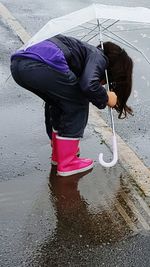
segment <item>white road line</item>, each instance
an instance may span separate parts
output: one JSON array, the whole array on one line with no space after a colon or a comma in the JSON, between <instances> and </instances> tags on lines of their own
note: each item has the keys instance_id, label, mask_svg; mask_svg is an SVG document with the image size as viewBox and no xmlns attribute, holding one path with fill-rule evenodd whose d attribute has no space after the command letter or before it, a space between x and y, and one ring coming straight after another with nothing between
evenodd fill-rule
<instances>
[{"instance_id":1,"label":"white road line","mask_svg":"<svg viewBox=\"0 0 150 267\"><path fill-rule=\"evenodd\" d=\"M150 217L150 209L146 202L144 201L136 191L137 190L132 189L133 193L133 197L135 197L138 201L140 205L149 217Z\"/></svg>"},{"instance_id":2,"label":"white road line","mask_svg":"<svg viewBox=\"0 0 150 267\"><path fill-rule=\"evenodd\" d=\"M7 23L17 35L21 40L24 44L25 43L31 38L29 34L26 31L16 19L5 6L1 3L0 4L0 15Z\"/></svg>"},{"instance_id":3,"label":"white road line","mask_svg":"<svg viewBox=\"0 0 150 267\"><path fill-rule=\"evenodd\" d=\"M121 225L119 220L117 219L116 221L116 216L112 210L110 210L111 204L113 204L108 201L108 198L107 193L105 197L103 197L103 202L102 200L103 206L104 206L107 213L107 215L111 221L113 225L115 225L117 228L119 224L120 225ZM128 226L132 231L133 229L133 227L129 224ZM117 213L118 215L118 211L117 209ZM129 220L127 221L129 222Z\"/></svg>"},{"instance_id":4,"label":"white road line","mask_svg":"<svg viewBox=\"0 0 150 267\"><path fill-rule=\"evenodd\" d=\"M136 232L138 231L136 225L134 224L129 216L121 205L119 201L116 200L115 202L115 206L117 210L120 214L126 223L132 231Z\"/></svg>"},{"instance_id":5,"label":"white road line","mask_svg":"<svg viewBox=\"0 0 150 267\"><path fill-rule=\"evenodd\" d=\"M142 215L136 207L134 203L130 200L126 193L122 191L120 194L126 203L127 205L135 215L138 220L145 230L149 231L150 230L150 226L146 221Z\"/></svg>"},{"instance_id":6,"label":"white road line","mask_svg":"<svg viewBox=\"0 0 150 267\"><path fill-rule=\"evenodd\" d=\"M118 213L119 213L121 217L122 217L126 224L129 228L131 230L135 232L138 232L138 228L137 227L130 217L127 213L126 211L117 198L115 198L115 201L114 199L113 204L117 212ZM109 197L109 195L112 195L112 191L110 187L108 189L107 187L107 192L105 194L105 200L107 204L108 208L109 207L112 205L111 201L108 201ZM114 214L112 212L112 221L115 222L116 218L114 218Z\"/></svg>"},{"instance_id":7,"label":"white road line","mask_svg":"<svg viewBox=\"0 0 150 267\"><path fill-rule=\"evenodd\" d=\"M119 213L121 217L122 217L126 224L129 229L135 232L138 232L138 229L135 224L125 210L122 206L120 202L116 199L115 200L114 207L116 208L117 212L118 213ZM113 223L116 223L117 224L115 220L117 219L113 217L115 216L112 213L112 217ZM119 223L119 219L117 222Z\"/></svg>"},{"instance_id":8,"label":"white road line","mask_svg":"<svg viewBox=\"0 0 150 267\"><path fill-rule=\"evenodd\" d=\"M146 203L135 190L132 185L132 188L130 192L130 194L128 194L122 189L119 194L124 201L125 201L126 205L132 212L135 216L139 223L140 223L144 230L149 231L150 231L150 220L144 216L142 214L142 210L140 209L141 208L146 212L146 214L150 216L150 209ZM126 209L122 203L121 204L120 200L116 200L118 201L117 206L120 204L124 210L125 211L124 216L127 212L126 211ZM112 194L111 190L111 186L112 184L110 180L109 184L109 188L108 191ZM141 207L139 208L135 206L136 203L138 207L137 201ZM130 188L131 186L130 181L128 181L128 185L130 184ZM131 220L131 216L129 216ZM126 187L128 188L128 186ZM136 198L136 202L135 200ZM128 214L127 215L128 217Z\"/></svg>"}]
</instances>

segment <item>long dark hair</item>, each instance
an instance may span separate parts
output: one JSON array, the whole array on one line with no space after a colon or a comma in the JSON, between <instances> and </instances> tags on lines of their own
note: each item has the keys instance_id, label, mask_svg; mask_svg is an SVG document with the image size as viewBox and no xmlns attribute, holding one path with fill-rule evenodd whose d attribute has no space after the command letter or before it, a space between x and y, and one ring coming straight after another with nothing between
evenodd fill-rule
<instances>
[{"instance_id":1,"label":"long dark hair","mask_svg":"<svg viewBox=\"0 0 150 267\"><path fill-rule=\"evenodd\" d=\"M118 118L124 118L129 114L133 114L133 112L131 108L126 104L129 97L131 93L132 87L132 82L133 62L132 60L129 56L126 51L119 46L114 43L110 42L104 42L103 47L104 45L104 54L108 57L109 63L107 70L108 72L108 76L110 89L111 89L116 93L117 97L117 104L115 107L116 111L119 113ZM100 48L100 46L97 47Z\"/></svg>"}]
</instances>

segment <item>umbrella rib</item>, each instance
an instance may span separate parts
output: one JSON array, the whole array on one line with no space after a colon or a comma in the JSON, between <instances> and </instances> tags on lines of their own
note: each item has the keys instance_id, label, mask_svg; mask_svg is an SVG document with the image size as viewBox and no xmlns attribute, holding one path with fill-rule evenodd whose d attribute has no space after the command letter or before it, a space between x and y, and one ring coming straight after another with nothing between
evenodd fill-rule
<instances>
[{"instance_id":1,"label":"umbrella rib","mask_svg":"<svg viewBox=\"0 0 150 267\"><path fill-rule=\"evenodd\" d=\"M95 31L97 27L97 25L95 28L91 30L80 39L82 40L83 39L89 34Z\"/></svg>"},{"instance_id":2,"label":"umbrella rib","mask_svg":"<svg viewBox=\"0 0 150 267\"><path fill-rule=\"evenodd\" d=\"M103 29L103 31L102 32L106 30L109 30L107 29L113 26L113 25L119 22L119 20L117 20L115 21L107 26L107 27L102 26L102 23L99 25L101 25Z\"/></svg>"},{"instance_id":3,"label":"umbrella rib","mask_svg":"<svg viewBox=\"0 0 150 267\"><path fill-rule=\"evenodd\" d=\"M98 25L93 23L88 23L93 25L97 26L95 27L80 39L82 40L86 37L91 33L95 31L95 30L99 28L99 26ZM99 34L99 32L97 33L93 36L86 41L88 42L94 38ZM101 25L111 20L109 19L107 19L103 21L100 25ZM116 21L116 22L112 24L111 25L115 24L117 22L119 21ZM84 29L89 29L87 28L86 28Z\"/></svg>"},{"instance_id":4,"label":"umbrella rib","mask_svg":"<svg viewBox=\"0 0 150 267\"><path fill-rule=\"evenodd\" d=\"M134 48L129 45L125 43L118 40L119 39L114 38L111 36L105 33L103 33L103 35L113 40L118 42L119 43L127 46L128 47L133 49Z\"/></svg>"},{"instance_id":5,"label":"umbrella rib","mask_svg":"<svg viewBox=\"0 0 150 267\"><path fill-rule=\"evenodd\" d=\"M87 42L88 42L95 38L98 34L97 32L96 34L87 40Z\"/></svg>"}]
</instances>

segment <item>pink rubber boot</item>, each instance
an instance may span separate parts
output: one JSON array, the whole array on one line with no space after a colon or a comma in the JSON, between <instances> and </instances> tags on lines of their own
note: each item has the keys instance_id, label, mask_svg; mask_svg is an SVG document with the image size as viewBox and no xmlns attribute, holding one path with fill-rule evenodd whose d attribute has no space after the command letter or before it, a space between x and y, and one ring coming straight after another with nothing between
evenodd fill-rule
<instances>
[{"instance_id":1,"label":"pink rubber boot","mask_svg":"<svg viewBox=\"0 0 150 267\"><path fill-rule=\"evenodd\" d=\"M57 157L57 153L56 140L56 136L58 131L57 131L53 129L52 132L52 138L51 145L52 149L51 164L56 166L57 164L57 160L58 162ZM77 153L76 155L79 157L80 155L80 149L78 146Z\"/></svg>"},{"instance_id":2,"label":"pink rubber boot","mask_svg":"<svg viewBox=\"0 0 150 267\"><path fill-rule=\"evenodd\" d=\"M93 160L89 159L81 158L77 157L78 146L79 144L79 139L77 138L71 138L61 137L57 135L56 138L57 150L57 154L58 164L57 171L58 175L63 176L67 176L86 171L92 168L93 168Z\"/></svg>"},{"instance_id":3,"label":"pink rubber boot","mask_svg":"<svg viewBox=\"0 0 150 267\"><path fill-rule=\"evenodd\" d=\"M52 132L52 144L51 142L52 150L52 154L51 161L52 165L57 165L57 154L56 139L57 131L53 129Z\"/></svg>"}]
</instances>

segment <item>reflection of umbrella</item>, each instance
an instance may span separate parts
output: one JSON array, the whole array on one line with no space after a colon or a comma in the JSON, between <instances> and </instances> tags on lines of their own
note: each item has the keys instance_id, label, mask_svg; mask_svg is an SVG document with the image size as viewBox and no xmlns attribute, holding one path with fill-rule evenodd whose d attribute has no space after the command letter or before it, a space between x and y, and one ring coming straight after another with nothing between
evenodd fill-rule
<instances>
[{"instance_id":1,"label":"reflection of umbrella","mask_svg":"<svg viewBox=\"0 0 150 267\"><path fill-rule=\"evenodd\" d=\"M150 65L150 61L144 53L138 48L125 39L119 36L109 29L114 27L114 25L120 21L126 21L130 22L132 26L136 23L150 23L150 10L146 8L140 7L134 8L130 7L112 6L96 4L93 4L88 7L79 10L64 16L50 20L38 33L33 36L25 46L26 47L50 37L60 33L65 33L66 35L70 35L75 36L79 39L94 43L98 42L97 41L97 37L102 43L102 32L106 37L117 41L141 53L141 54ZM106 163L103 161L102 154L100 154L100 163L107 167L113 166L117 161L117 146L114 127L114 123L112 109L108 109L110 110L111 123L113 135L113 159L111 163ZM108 79L107 84L108 86ZM109 85L108 88L109 91Z\"/></svg>"}]
</instances>

